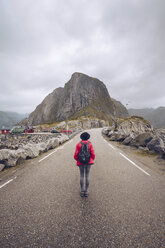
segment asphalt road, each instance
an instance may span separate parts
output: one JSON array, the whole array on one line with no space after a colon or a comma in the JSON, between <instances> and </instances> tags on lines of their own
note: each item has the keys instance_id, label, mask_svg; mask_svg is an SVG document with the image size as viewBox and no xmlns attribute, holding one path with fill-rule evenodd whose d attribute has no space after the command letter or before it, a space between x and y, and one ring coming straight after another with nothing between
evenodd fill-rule
<instances>
[{"instance_id":1,"label":"asphalt road","mask_svg":"<svg viewBox=\"0 0 165 248\"><path fill-rule=\"evenodd\" d=\"M137 161L128 160L129 158L121 151L104 140L101 135L101 129L89 130L96 155L95 165L91 168L89 194L89 198L81 198L79 194L80 190L79 181L79 169L75 164L73 157L75 147L79 140L79 134L74 138L57 149L50 151L35 159L27 161L25 165L19 166L7 172L0 184L0 247L17 247L26 248L41 247L45 248L52 247L82 248L131 247L150 248L154 247L161 248L165 248L165 183L164 176L159 174L147 167Z\"/></svg>"}]
</instances>

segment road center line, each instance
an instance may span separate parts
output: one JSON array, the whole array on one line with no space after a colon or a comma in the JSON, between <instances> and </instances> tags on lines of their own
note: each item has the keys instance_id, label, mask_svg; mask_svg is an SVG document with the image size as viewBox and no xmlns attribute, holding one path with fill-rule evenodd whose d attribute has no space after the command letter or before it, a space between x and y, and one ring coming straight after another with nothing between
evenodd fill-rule
<instances>
[{"instance_id":1,"label":"road center line","mask_svg":"<svg viewBox=\"0 0 165 248\"><path fill-rule=\"evenodd\" d=\"M16 179L16 177L12 179L11 179L2 185L1 184L0 189L11 182L15 179Z\"/></svg>"},{"instance_id":2,"label":"road center line","mask_svg":"<svg viewBox=\"0 0 165 248\"><path fill-rule=\"evenodd\" d=\"M119 154L122 156L136 167L144 173L149 176L152 176L140 167L137 165L123 154L121 153Z\"/></svg>"}]
</instances>

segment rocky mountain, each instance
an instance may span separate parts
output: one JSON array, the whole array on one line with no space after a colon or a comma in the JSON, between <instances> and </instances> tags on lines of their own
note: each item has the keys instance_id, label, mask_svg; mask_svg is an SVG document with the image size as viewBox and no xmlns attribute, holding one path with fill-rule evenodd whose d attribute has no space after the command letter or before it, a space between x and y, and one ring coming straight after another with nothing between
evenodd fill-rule
<instances>
[{"instance_id":1,"label":"rocky mountain","mask_svg":"<svg viewBox=\"0 0 165 248\"><path fill-rule=\"evenodd\" d=\"M121 103L117 103L112 100L104 83L97 79L81 73L76 72L72 76L70 80L65 84L64 88L61 87L56 89L45 98L36 108L29 116L28 121L30 125L35 125L43 123L56 122L63 121L67 119L72 120L77 119L82 116L89 117L93 117L105 120L112 121L116 116L116 112L119 116L122 111L118 109L120 105L121 109ZM124 109L125 115L129 116L126 109Z\"/></svg>"},{"instance_id":2,"label":"rocky mountain","mask_svg":"<svg viewBox=\"0 0 165 248\"><path fill-rule=\"evenodd\" d=\"M27 117L27 114L21 114L14 112L8 112L0 111L0 128L4 127L3 126L7 127L11 127L22 120L23 118Z\"/></svg>"},{"instance_id":3,"label":"rocky mountain","mask_svg":"<svg viewBox=\"0 0 165 248\"><path fill-rule=\"evenodd\" d=\"M112 98L113 104L114 102L115 110L115 114L117 118L120 117L124 118L127 117L128 117L128 111L124 105L123 106L121 102L116 100Z\"/></svg>"},{"instance_id":4,"label":"rocky mountain","mask_svg":"<svg viewBox=\"0 0 165 248\"><path fill-rule=\"evenodd\" d=\"M136 115L136 116L140 116L150 121L155 128L165 128L165 107L160 107L156 109L151 108L139 109L128 109L128 111L131 116Z\"/></svg>"}]
</instances>

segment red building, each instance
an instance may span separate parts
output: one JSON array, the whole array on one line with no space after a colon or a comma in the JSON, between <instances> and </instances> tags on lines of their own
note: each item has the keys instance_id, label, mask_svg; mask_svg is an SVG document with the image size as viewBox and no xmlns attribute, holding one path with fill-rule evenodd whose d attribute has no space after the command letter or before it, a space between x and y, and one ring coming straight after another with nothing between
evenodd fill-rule
<instances>
[{"instance_id":1,"label":"red building","mask_svg":"<svg viewBox=\"0 0 165 248\"><path fill-rule=\"evenodd\" d=\"M62 133L72 133L74 131L70 130L61 130Z\"/></svg>"},{"instance_id":2,"label":"red building","mask_svg":"<svg viewBox=\"0 0 165 248\"><path fill-rule=\"evenodd\" d=\"M8 134L10 132L10 128L1 128L1 134Z\"/></svg>"},{"instance_id":3,"label":"red building","mask_svg":"<svg viewBox=\"0 0 165 248\"><path fill-rule=\"evenodd\" d=\"M34 133L34 129L31 127L26 127L24 132L27 133Z\"/></svg>"}]
</instances>

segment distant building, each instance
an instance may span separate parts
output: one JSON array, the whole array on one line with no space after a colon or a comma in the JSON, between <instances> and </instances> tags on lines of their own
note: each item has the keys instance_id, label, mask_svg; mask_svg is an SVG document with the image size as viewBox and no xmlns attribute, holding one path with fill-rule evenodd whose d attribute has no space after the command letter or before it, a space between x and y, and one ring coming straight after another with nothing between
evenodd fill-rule
<instances>
[{"instance_id":1,"label":"distant building","mask_svg":"<svg viewBox=\"0 0 165 248\"><path fill-rule=\"evenodd\" d=\"M10 132L10 128L4 127L2 128L1 129L1 134L8 134Z\"/></svg>"}]
</instances>

